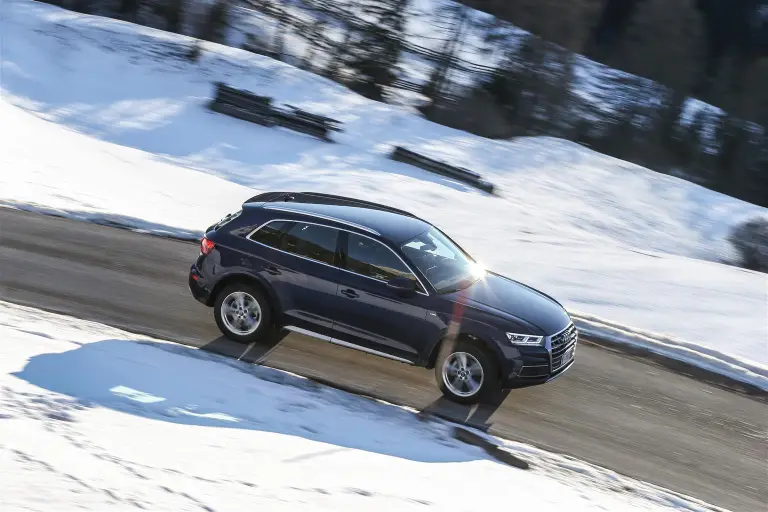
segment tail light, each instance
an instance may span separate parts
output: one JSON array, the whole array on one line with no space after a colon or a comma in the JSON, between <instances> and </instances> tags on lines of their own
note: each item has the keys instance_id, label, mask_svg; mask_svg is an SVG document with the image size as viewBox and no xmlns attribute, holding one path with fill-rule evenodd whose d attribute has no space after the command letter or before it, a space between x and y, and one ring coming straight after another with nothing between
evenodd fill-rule
<instances>
[{"instance_id":1,"label":"tail light","mask_svg":"<svg viewBox=\"0 0 768 512\"><path fill-rule=\"evenodd\" d=\"M203 255L207 255L212 251L215 246L215 244L211 241L205 237L203 237L201 241L201 252Z\"/></svg>"}]
</instances>

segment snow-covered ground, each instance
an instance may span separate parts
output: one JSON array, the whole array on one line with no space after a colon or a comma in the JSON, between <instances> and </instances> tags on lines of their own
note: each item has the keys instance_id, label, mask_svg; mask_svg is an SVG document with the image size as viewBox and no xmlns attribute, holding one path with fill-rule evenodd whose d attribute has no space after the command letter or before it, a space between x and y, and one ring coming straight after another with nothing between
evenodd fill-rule
<instances>
[{"instance_id":1,"label":"snow-covered ground","mask_svg":"<svg viewBox=\"0 0 768 512\"><path fill-rule=\"evenodd\" d=\"M734 223L759 215L768 215L767 210L557 139L521 139L513 142L491 141L427 122L406 109L369 101L332 82L270 59L223 46L207 44L199 62L192 64L181 58L190 39L108 19L82 15L26 0L2 3L0 134L0 204L128 225L155 233L195 237L214 220L237 209L243 200L264 190L309 190L338 193L383 202L413 211L445 229L490 268L540 288L561 300L571 312L610 334L613 324L625 325L621 339L647 345L669 355L690 360L768 388L768 276L716 263L735 257L724 237ZM288 103L344 121L346 130L331 145L285 130L265 128L212 113L205 108L217 80L275 97L277 103ZM478 171L499 187L500 196L488 196L450 180L386 159L394 144L402 144Z\"/></svg>"},{"instance_id":2,"label":"snow-covered ground","mask_svg":"<svg viewBox=\"0 0 768 512\"><path fill-rule=\"evenodd\" d=\"M705 503L617 475L611 471L512 442L508 449L532 464L529 470L516 469L490 459L483 450L454 440L448 423L420 419L411 411L328 388L294 375L127 333L107 326L0 302L0 510L159 510L283 510L418 511L437 510L472 511L498 508L506 503L513 509L548 511L716 510Z\"/></svg>"}]
</instances>

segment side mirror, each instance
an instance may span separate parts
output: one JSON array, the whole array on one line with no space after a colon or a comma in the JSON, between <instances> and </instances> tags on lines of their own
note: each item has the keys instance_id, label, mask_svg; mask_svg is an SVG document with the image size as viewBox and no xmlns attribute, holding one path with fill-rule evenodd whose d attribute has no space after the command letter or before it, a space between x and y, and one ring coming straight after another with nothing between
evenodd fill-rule
<instances>
[{"instance_id":1,"label":"side mirror","mask_svg":"<svg viewBox=\"0 0 768 512\"><path fill-rule=\"evenodd\" d=\"M416 285L415 281L405 277L396 277L387 282L387 287L398 295L403 297L407 297L415 295L416 291Z\"/></svg>"}]
</instances>

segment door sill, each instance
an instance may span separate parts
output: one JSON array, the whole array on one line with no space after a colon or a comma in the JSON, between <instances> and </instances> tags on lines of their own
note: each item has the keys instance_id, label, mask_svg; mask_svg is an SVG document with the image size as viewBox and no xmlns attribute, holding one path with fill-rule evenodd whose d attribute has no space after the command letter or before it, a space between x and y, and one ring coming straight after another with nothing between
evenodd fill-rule
<instances>
[{"instance_id":1,"label":"door sill","mask_svg":"<svg viewBox=\"0 0 768 512\"><path fill-rule=\"evenodd\" d=\"M365 347L352 343L341 340L306 329L289 325L285 325L284 329L300 334L312 337L341 346L354 349L360 351L411 365L415 364L413 361L403 358Z\"/></svg>"}]
</instances>

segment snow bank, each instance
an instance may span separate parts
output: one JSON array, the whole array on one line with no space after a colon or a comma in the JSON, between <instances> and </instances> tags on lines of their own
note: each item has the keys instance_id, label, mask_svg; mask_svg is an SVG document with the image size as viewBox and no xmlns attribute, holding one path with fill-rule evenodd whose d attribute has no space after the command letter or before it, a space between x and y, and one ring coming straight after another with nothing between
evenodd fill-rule
<instances>
[{"instance_id":1,"label":"snow bank","mask_svg":"<svg viewBox=\"0 0 768 512\"><path fill-rule=\"evenodd\" d=\"M445 423L419 420L413 412L318 385L298 376L135 335L94 323L0 302L0 510L19 510L101 510L139 507L146 510L236 510L248 507L273 511L318 510L352 511L479 510L513 502L516 508L546 511L715 510L708 505L602 469L518 443L508 443L508 448L531 461L532 470L524 471L489 460L481 449L453 440Z\"/></svg>"},{"instance_id":2,"label":"snow bank","mask_svg":"<svg viewBox=\"0 0 768 512\"><path fill-rule=\"evenodd\" d=\"M734 357L723 351L661 334L639 330L589 315L571 312L571 316L581 334L609 340L615 343L628 345L638 348L642 348L671 359L684 362L692 365L727 377L734 380L751 384L763 390L768 390L768 370L765 366L740 357Z\"/></svg>"},{"instance_id":3,"label":"snow bank","mask_svg":"<svg viewBox=\"0 0 768 512\"><path fill-rule=\"evenodd\" d=\"M188 38L120 22L68 12L48 5L20 0L4 4L0 144L0 204L131 226L158 234L197 237L205 226L237 208L244 199L264 190L309 190L338 193L386 203L413 211L443 228L492 269L531 284L557 297L571 310L701 346L703 355L722 354L731 359L750 362L743 378L765 377L768 366L768 276L714 263L734 256L725 238L730 226L744 219L767 214L767 210L553 138L521 139L514 142L491 141L430 123L407 110L366 100L331 82L276 61L231 48L208 44L196 65L182 59ZM346 131L331 145L286 130L268 129L212 113L205 108L217 79L275 97L278 103L288 103L344 121ZM458 183L385 158L397 143L478 171L500 187L501 197L489 197Z\"/></svg>"}]
</instances>

